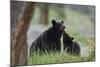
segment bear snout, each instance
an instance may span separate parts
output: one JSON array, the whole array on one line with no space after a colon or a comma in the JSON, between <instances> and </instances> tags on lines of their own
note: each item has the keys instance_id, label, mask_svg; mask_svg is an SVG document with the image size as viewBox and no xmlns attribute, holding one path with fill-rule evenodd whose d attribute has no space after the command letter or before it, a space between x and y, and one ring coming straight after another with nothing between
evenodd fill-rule
<instances>
[{"instance_id":1,"label":"bear snout","mask_svg":"<svg viewBox=\"0 0 100 67\"><path fill-rule=\"evenodd\" d=\"M63 31L64 31L65 27L66 26L64 26L59 29Z\"/></svg>"}]
</instances>

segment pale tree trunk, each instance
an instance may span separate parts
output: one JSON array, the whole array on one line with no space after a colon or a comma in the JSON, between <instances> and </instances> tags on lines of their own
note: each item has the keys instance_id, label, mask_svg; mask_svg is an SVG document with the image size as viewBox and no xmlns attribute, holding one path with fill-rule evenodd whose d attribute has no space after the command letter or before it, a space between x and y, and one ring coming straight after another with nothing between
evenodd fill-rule
<instances>
[{"instance_id":1,"label":"pale tree trunk","mask_svg":"<svg viewBox=\"0 0 100 67\"><path fill-rule=\"evenodd\" d=\"M38 17L39 21L38 22L43 25L46 26L48 23L48 18L49 6L48 4L41 3L37 3L37 7L39 8L38 12L39 10L39 19Z\"/></svg>"},{"instance_id":2,"label":"pale tree trunk","mask_svg":"<svg viewBox=\"0 0 100 67\"><path fill-rule=\"evenodd\" d=\"M30 2L25 2L23 6L23 8L18 19L15 29L15 33L13 39L13 41L11 41L12 43L11 47L12 45L11 50L11 65L27 65L27 61L29 60L27 60L28 50L28 46L26 41L27 37L26 34L27 36L27 31L29 27L30 21L32 17L34 10L34 3Z\"/></svg>"},{"instance_id":3,"label":"pale tree trunk","mask_svg":"<svg viewBox=\"0 0 100 67\"><path fill-rule=\"evenodd\" d=\"M42 12L42 18L41 16L42 20L42 23L45 25L49 24L48 23L48 13L49 7L46 3L43 7Z\"/></svg>"}]
</instances>

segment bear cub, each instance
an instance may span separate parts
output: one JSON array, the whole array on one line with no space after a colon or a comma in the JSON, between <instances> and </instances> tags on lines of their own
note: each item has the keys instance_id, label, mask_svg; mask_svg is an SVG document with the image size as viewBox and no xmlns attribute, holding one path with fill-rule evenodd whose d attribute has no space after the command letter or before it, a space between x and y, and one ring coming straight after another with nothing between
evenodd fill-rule
<instances>
[{"instance_id":1,"label":"bear cub","mask_svg":"<svg viewBox=\"0 0 100 67\"><path fill-rule=\"evenodd\" d=\"M34 51L39 51L37 50L42 51L44 52L45 50L49 52L50 51L60 51L61 47L61 43L60 39L62 35L65 28L64 23L63 21L59 22L57 22L54 20L52 20L52 26L42 33L41 33L39 37L38 35L38 37L32 44L30 48L30 53Z\"/></svg>"},{"instance_id":2,"label":"bear cub","mask_svg":"<svg viewBox=\"0 0 100 67\"><path fill-rule=\"evenodd\" d=\"M74 41L73 42L74 38L72 37L70 37L64 30L63 35L63 39L64 49L68 48L67 49L67 53L72 54L70 55L75 55L79 56L80 54L80 47L78 43Z\"/></svg>"}]
</instances>

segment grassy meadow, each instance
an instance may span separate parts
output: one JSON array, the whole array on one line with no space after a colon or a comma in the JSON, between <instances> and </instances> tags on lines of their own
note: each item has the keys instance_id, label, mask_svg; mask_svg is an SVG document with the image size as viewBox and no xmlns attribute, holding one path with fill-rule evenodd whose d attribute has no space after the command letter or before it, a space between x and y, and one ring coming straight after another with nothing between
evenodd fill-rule
<instances>
[{"instance_id":1,"label":"grassy meadow","mask_svg":"<svg viewBox=\"0 0 100 67\"><path fill-rule=\"evenodd\" d=\"M81 55L79 56L75 56L67 54L69 53L63 52L64 53L58 52L53 52L49 53L45 52L45 53L34 52L31 57L30 57L28 61L29 65L36 64L48 64L61 63L65 63L74 62L72 63L77 62L81 62L94 61L95 59L95 51L94 47L95 49L95 44L93 39L91 38L86 39L84 38L79 37L79 38L76 39L80 39L78 40L83 41L85 48L89 49L88 50L86 50L83 48L86 52L87 51L86 53L83 51L82 50L82 46L81 49ZM83 55L86 54L87 54L88 55Z\"/></svg>"},{"instance_id":2,"label":"grassy meadow","mask_svg":"<svg viewBox=\"0 0 100 67\"><path fill-rule=\"evenodd\" d=\"M81 48L81 55L79 56L75 56L67 54L69 53L63 52L64 53L58 52L54 52L46 53L48 52L42 53L36 52L32 53L32 56L28 59L28 63L29 65L42 64L48 64L63 63L68 63L73 62L71 63L77 62L81 62L94 61L95 59L95 24L92 20L91 22L91 18L90 15L83 13L75 11L69 8L66 8L65 11L65 18L62 20L64 20L64 24L66 27L66 29L65 29L67 33L74 37L74 41L78 42ZM51 27L51 22L52 18L56 18L58 17L57 12L52 9L50 9L49 12L49 18L48 20L49 24L47 28L46 26L47 29L50 25ZM33 22L31 26L33 25L34 27L34 23ZM36 18L34 19L33 17L34 22L36 19Z\"/></svg>"}]
</instances>

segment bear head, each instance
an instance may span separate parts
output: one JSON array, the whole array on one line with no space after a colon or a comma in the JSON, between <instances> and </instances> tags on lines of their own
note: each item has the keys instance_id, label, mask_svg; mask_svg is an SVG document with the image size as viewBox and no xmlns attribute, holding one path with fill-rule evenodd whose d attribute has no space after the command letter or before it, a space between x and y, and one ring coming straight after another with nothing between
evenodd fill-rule
<instances>
[{"instance_id":1,"label":"bear head","mask_svg":"<svg viewBox=\"0 0 100 67\"><path fill-rule=\"evenodd\" d=\"M63 21L57 22L53 19L52 22L52 26L46 31L47 33L48 39L52 41L53 42L59 41L62 35L65 28L64 23Z\"/></svg>"},{"instance_id":2,"label":"bear head","mask_svg":"<svg viewBox=\"0 0 100 67\"><path fill-rule=\"evenodd\" d=\"M73 43L74 37L72 37L64 31L63 34L63 45L64 43L67 47L69 44L69 46Z\"/></svg>"},{"instance_id":3,"label":"bear head","mask_svg":"<svg viewBox=\"0 0 100 67\"><path fill-rule=\"evenodd\" d=\"M65 28L64 23L63 21L59 22L57 22L54 20L52 20L52 22L53 28L60 31L64 31Z\"/></svg>"}]
</instances>

